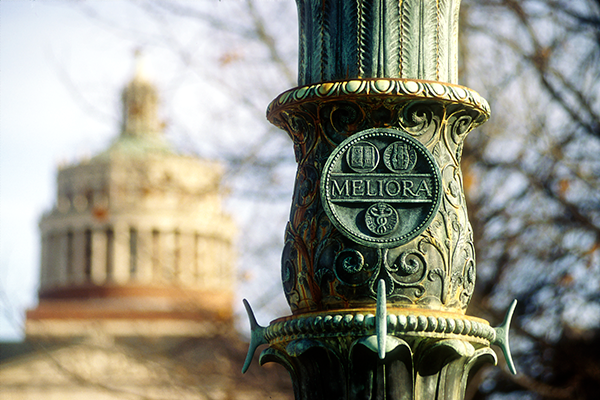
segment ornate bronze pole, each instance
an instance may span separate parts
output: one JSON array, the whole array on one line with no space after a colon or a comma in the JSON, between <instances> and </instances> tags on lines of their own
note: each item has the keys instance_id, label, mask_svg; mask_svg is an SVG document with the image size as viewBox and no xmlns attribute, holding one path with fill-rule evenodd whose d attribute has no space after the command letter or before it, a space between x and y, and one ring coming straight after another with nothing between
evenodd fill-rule
<instances>
[{"instance_id":1,"label":"ornate bronze pole","mask_svg":"<svg viewBox=\"0 0 600 400\"><path fill-rule=\"evenodd\" d=\"M253 334L247 365L258 344L270 345L261 355L260 362L275 361L285 366L291 374L297 399L463 399L469 374L486 362L497 362L490 344L500 344L511 366L507 335L510 313L502 327L493 328L484 320L464 315L474 289L476 271L472 231L467 216L460 165L463 142L468 132L488 119L490 112L487 102L471 89L457 85L457 39L460 0L297 0L299 19L299 86L278 96L267 109L268 120L287 131L293 140L298 169L282 261L282 281L293 315L275 320L266 328L257 324L248 305Z\"/></svg>"}]
</instances>

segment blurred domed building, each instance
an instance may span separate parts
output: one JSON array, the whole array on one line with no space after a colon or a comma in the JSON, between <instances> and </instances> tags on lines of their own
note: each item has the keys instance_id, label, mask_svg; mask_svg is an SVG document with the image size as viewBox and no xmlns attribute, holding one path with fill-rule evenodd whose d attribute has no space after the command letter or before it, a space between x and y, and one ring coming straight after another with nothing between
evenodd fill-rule
<instances>
[{"instance_id":1,"label":"blurred domed building","mask_svg":"<svg viewBox=\"0 0 600 400\"><path fill-rule=\"evenodd\" d=\"M102 330L112 334L199 335L231 322L234 281L232 241L235 229L232 220L222 212L221 184L222 167L217 163L175 153L164 138L162 124L159 119L157 90L145 77L141 68L137 68L135 75L123 91L123 117L121 133L108 149L87 161L58 170L56 206L41 218L42 252L41 275L38 308L27 313L26 332L27 337L66 334L71 336L76 331Z\"/></svg>"},{"instance_id":2,"label":"blurred domed building","mask_svg":"<svg viewBox=\"0 0 600 400\"><path fill-rule=\"evenodd\" d=\"M25 343L0 344L0 399L101 399L130 398L263 399L266 395L291 398L290 382L284 371L279 376L263 369L242 376L240 371L247 347L234 330L233 307L236 274L233 242L235 227L232 219L222 211L222 167L219 163L178 154L165 139L158 111L160 97L138 62L135 74L122 92L123 114L120 134L106 150L88 160L58 169L57 200L53 208L42 216L40 226L42 246L39 305L26 313Z\"/></svg>"}]
</instances>

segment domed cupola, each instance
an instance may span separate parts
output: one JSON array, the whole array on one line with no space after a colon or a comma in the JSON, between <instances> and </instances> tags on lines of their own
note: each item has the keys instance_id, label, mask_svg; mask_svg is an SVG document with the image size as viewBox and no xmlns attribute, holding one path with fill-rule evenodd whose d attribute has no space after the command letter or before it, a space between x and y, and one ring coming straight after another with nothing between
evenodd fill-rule
<instances>
[{"instance_id":1,"label":"domed cupola","mask_svg":"<svg viewBox=\"0 0 600 400\"><path fill-rule=\"evenodd\" d=\"M145 64L141 54L136 51L136 63L134 76L124 89L122 93L123 113L122 122L121 135L142 137L143 136L156 136L162 133L163 124L158 117L159 98L157 88L148 80Z\"/></svg>"},{"instance_id":2,"label":"domed cupola","mask_svg":"<svg viewBox=\"0 0 600 400\"><path fill-rule=\"evenodd\" d=\"M58 172L56 205L40 219L42 241L39 306L27 313L26 336L77 336L101 328L114 335L149 335L156 334L196 336L204 334L209 330L231 325L234 282L233 238L235 230L231 218L223 212L221 182L223 169L220 163L177 154L163 137L163 126L158 115L159 98L157 89L148 79L138 55L135 74L123 91L123 117L120 134L107 150L88 160L60 168Z\"/></svg>"}]
</instances>

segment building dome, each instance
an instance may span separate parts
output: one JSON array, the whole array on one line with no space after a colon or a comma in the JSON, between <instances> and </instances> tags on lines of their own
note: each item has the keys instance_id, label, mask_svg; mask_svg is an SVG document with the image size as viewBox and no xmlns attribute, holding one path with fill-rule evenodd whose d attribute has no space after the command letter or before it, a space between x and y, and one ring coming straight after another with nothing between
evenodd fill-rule
<instances>
[{"instance_id":1,"label":"building dome","mask_svg":"<svg viewBox=\"0 0 600 400\"><path fill-rule=\"evenodd\" d=\"M231 325L234 282L235 277L232 243L235 230L231 218L222 211L221 165L215 162L177 154L163 137L163 126L158 115L159 96L156 87L148 80L138 62L135 74L123 91L123 116L121 133L108 149L89 160L58 169L56 205L40 219L42 241L39 306L27 313L26 336L82 335L99 327L117 335L203 335L220 327Z\"/></svg>"}]
</instances>

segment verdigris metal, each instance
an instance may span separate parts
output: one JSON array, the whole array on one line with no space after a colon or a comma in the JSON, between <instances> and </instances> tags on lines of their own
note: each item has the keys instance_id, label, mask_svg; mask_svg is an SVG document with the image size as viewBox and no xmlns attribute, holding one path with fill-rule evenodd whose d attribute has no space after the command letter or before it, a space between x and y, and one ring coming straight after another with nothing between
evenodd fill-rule
<instances>
[{"instance_id":1,"label":"verdigris metal","mask_svg":"<svg viewBox=\"0 0 600 400\"><path fill-rule=\"evenodd\" d=\"M507 344L508 326L516 301L512 304L503 325L493 329L485 321L477 318L406 309L389 313L385 303L385 284L382 279L379 284L376 314L347 310L341 313L321 313L281 318L264 327L257 324L250 305L244 301L252 327L252 337L248 356L242 371L246 371L258 346L265 343L271 344L260 356L259 363L276 362L288 369L293 380L296 399L308 400L337 398L342 399L462 399L470 373L486 363L496 363L496 356L489 344L501 345L511 372L516 373Z\"/></svg>"},{"instance_id":2,"label":"verdigris metal","mask_svg":"<svg viewBox=\"0 0 600 400\"><path fill-rule=\"evenodd\" d=\"M294 141L298 170L289 222L287 227L282 263L282 275L284 290L293 314L345 307L359 307L373 305L376 297L376 282L381 278L386 279L389 305L394 306L417 306L464 313L472 294L475 281L475 258L472 231L468 220L462 185L462 175L459 164L464 139L470 130L482 123L489 117L489 107L484 99L470 89L445 83L392 79L359 80L321 83L285 92L272 102L267 113L270 121L286 130ZM365 214L374 202L339 203L333 196L331 178L343 166L352 174L366 177L379 173L385 177L402 175L386 166L385 150L400 138L423 160L416 175L427 176L429 193L421 191L430 203L396 202L393 207L398 215L396 230L380 237L368 228ZM391 137L379 139L373 150L381 154L377 166L370 172L357 172L348 166L348 152L353 143L368 143L358 139L366 132L372 132L371 137L376 138L375 132L384 132ZM420 184L414 179L410 196ZM344 183L338 179L338 187L345 193ZM391 195L400 188L393 187Z\"/></svg>"},{"instance_id":3,"label":"verdigris metal","mask_svg":"<svg viewBox=\"0 0 600 400\"><path fill-rule=\"evenodd\" d=\"M370 247L391 248L406 243L423 231L429 224L437 211L441 198L441 177L433 156L421 143L408 134L395 129L381 128L374 128L354 134L339 145L332 153L324 167L320 190L322 202L327 215L336 228L360 244Z\"/></svg>"},{"instance_id":4,"label":"verdigris metal","mask_svg":"<svg viewBox=\"0 0 600 400\"><path fill-rule=\"evenodd\" d=\"M298 83L302 86L327 81L373 78L397 78L418 79L458 83L458 21L460 0L343 0L297 0L299 19L299 64Z\"/></svg>"},{"instance_id":5,"label":"verdigris metal","mask_svg":"<svg viewBox=\"0 0 600 400\"><path fill-rule=\"evenodd\" d=\"M287 368L292 378L296 399L433 399L462 400L469 375L486 362L497 362L490 345L499 344L514 372L508 344L508 327L514 306L501 327L493 328L484 320L464 315L475 286L476 267L473 237L465 201L460 162L466 134L489 118L490 110L486 101L471 89L457 85L457 64L458 0L347 0L297 0L299 19L299 87L284 92L268 106L267 119L288 133L293 141L298 170L282 258L282 283L292 313L262 328L245 302L253 331L245 371L256 348L263 343L270 346L261 353L260 362L276 361Z\"/></svg>"}]
</instances>

